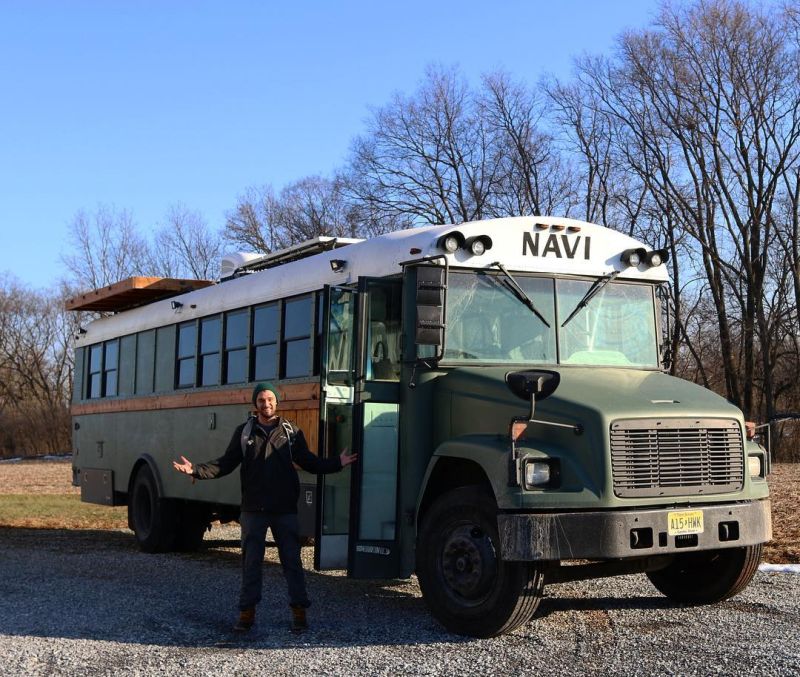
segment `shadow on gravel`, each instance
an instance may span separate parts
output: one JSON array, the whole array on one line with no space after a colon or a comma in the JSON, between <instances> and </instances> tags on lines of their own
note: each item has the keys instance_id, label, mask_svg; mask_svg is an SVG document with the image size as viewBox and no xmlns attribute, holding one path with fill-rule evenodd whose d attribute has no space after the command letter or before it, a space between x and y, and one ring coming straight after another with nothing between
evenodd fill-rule
<instances>
[{"instance_id":1,"label":"shadow on gravel","mask_svg":"<svg viewBox=\"0 0 800 677\"><path fill-rule=\"evenodd\" d=\"M644 610L674 608L676 605L657 593L652 596L646 596L631 598L603 597L579 597L559 596L556 591L552 597L546 596L542 601L533 618L545 618L554 612L577 611L606 611L632 609Z\"/></svg>"},{"instance_id":2,"label":"shadow on gravel","mask_svg":"<svg viewBox=\"0 0 800 677\"><path fill-rule=\"evenodd\" d=\"M254 629L243 637L229 631L236 618L240 573L238 540L207 540L200 551L192 553L145 554L139 551L129 531L113 531L0 528L0 635L85 639L160 646L197 647L201 652L249 649L304 648L468 642L472 640L449 634L428 614L415 580L369 581L347 579L343 572L306 572L311 603L309 632L297 637L288 631L289 617L285 583L274 549L270 548L264 566L263 597Z\"/></svg>"}]
</instances>

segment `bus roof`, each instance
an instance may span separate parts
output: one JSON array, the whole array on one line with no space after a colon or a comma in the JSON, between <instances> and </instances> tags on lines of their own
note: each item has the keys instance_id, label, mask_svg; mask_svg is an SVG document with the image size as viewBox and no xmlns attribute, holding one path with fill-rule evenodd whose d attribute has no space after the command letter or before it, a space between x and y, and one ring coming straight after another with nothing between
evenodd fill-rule
<instances>
[{"instance_id":1,"label":"bus roof","mask_svg":"<svg viewBox=\"0 0 800 677\"><path fill-rule=\"evenodd\" d=\"M451 225L419 227L390 233L304 258L227 280L218 284L155 302L94 321L76 340L76 345L83 345L213 314L318 290L325 285L344 285L355 282L361 276L384 277L402 273L402 263L428 256L445 255L451 267L488 269L496 260L512 271L598 277L617 271L619 279L663 282L668 280L666 266L627 266L620 257L625 250L646 249L640 242L620 232L593 224L568 218L533 216L495 219ZM445 253L441 243L443 237L454 232L468 245L473 238L488 237L490 245L482 255L472 255L465 246L452 253Z\"/></svg>"}]
</instances>

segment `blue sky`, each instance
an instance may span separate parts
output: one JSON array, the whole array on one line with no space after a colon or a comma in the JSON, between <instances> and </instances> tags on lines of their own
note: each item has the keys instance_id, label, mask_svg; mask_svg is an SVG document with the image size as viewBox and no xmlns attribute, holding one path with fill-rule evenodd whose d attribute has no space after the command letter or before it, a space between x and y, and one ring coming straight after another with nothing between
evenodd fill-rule
<instances>
[{"instance_id":1,"label":"blue sky","mask_svg":"<svg viewBox=\"0 0 800 677\"><path fill-rule=\"evenodd\" d=\"M222 227L227 212L248 186L271 184L277 189L304 176L329 173L344 163L352 138L363 131L370 109L387 103L394 92L413 93L429 64L457 65L473 84L482 74L499 68L532 85L546 72L567 78L573 58L582 53L610 53L621 30L646 26L657 9L657 0L497 0L493 3L444 0L385 2L262 1L195 2L174 0L0 0L0 269L32 287L44 288L66 275L59 257L67 245L67 227L80 209L91 212L101 203L130 211L143 232L161 223L170 205L181 203L202 213L212 228Z\"/></svg>"}]
</instances>

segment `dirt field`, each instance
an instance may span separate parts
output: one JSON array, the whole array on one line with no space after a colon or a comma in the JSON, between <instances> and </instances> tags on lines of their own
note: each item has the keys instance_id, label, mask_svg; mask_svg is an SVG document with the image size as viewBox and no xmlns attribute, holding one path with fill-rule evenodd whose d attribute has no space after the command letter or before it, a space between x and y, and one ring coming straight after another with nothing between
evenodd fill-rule
<instances>
[{"instance_id":1,"label":"dirt field","mask_svg":"<svg viewBox=\"0 0 800 677\"><path fill-rule=\"evenodd\" d=\"M80 488L72 486L72 474L70 460L60 461L32 461L6 462L0 463L0 495L23 494L58 495L80 495Z\"/></svg>"},{"instance_id":2,"label":"dirt field","mask_svg":"<svg viewBox=\"0 0 800 677\"><path fill-rule=\"evenodd\" d=\"M121 527L125 524L126 514L124 509L93 506L78 503L79 489L71 485L71 466L69 461L25 461L10 463L0 463L0 526L14 526L56 528L107 528L115 526ZM775 464L769 480L772 497L773 519L773 540L766 546L765 561L773 563L800 563L800 514L797 509L800 504L800 464ZM73 498L68 503L71 509L43 510L35 516L20 517L17 511L4 510L3 505L9 506L11 496L64 496Z\"/></svg>"}]
</instances>

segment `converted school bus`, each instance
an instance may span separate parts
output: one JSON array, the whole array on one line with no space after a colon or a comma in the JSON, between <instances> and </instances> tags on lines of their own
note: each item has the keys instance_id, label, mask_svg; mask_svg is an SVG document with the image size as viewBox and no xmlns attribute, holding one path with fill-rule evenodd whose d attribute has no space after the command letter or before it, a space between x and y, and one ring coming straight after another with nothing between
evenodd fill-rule
<instances>
[{"instance_id":1,"label":"converted school bus","mask_svg":"<svg viewBox=\"0 0 800 677\"><path fill-rule=\"evenodd\" d=\"M199 462L221 455L234 428L249 414L252 382L270 379L279 387L282 413L303 428L312 449L331 457L347 446L360 455L352 471L316 478L303 474L299 510L306 535L314 537L316 569L345 568L352 577L407 577L416 572L428 607L450 631L490 637L513 629L532 618L545 583L642 571L669 599L708 604L739 592L751 580L771 531L766 451L747 437L742 412L714 393L663 373L659 289L667 282L666 255L616 231L579 221L550 217L521 217L398 231L365 241L322 238L266 256L227 259L220 282L134 279L72 299L69 308L112 312L88 325L75 341L74 477L84 501L128 506L129 523L145 551L197 547L210 521L236 519L240 495L238 475L193 485L170 468L179 453Z\"/></svg>"}]
</instances>

